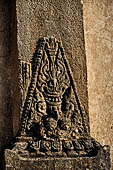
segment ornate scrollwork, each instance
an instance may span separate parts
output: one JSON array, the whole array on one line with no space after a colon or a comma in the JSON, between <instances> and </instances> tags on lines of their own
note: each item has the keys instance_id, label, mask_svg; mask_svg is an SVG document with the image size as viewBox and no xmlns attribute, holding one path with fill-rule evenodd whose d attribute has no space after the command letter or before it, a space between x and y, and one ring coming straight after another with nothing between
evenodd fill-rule
<instances>
[{"instance_id":1,"label":"ornate scrollwork","mask_svg":"<svg viewBox=\"0 0 113 170\"><path fill-rule=\"evenodd\" d=\"M76 156L81 152L86 154L89 152L87 146L87 142L83 142L86 134L86 128L84 124L84 119L82 113L82 111L77 94L71 71L62 46L61 42L52 37L49 38L43 38L39 40L32 62L27 66L25 62L25 68L31 68L33 74L27 74L27 70L21 71L22 76L21 76L21 84L24 85L26 81L26 76L29 77L29 83L27 83L27 90L24 97L24 101L22 117L21 122L20 137L27 141L31 140L32 142L28 142L28 149L33 148L36 150L37 154L41 153L46 154L50 156L54 155L65 156L69 156L71 155ZM94 149L94 145L92 140L87 139L88 143L90 143L92 150Z\"/></svg>"}]
</instances>

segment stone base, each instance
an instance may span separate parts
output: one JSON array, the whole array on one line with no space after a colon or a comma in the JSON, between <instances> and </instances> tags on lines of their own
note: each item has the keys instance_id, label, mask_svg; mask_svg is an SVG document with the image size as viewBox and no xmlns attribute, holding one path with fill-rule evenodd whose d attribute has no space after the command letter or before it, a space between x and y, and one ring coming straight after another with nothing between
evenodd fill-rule
<instances>
[{"instance_id":1,"label":"stone base","mask_svg":"<svg viewBox=\"0 0 113 170\"><path fill-rule=\"evenodd\" d=\"M104 146L104 147L100 149L96 157L77 157L73 158L69 157L63 157L59 158L53 157L46 157L37 158L29 156L30 155L24 157L24 154L23 156L19 156L21 155L15 151L14 151L7 149L5 152L5 158L6 166L6 170L109 170L111 169L110 154L110 150L108 146Z\"/></svg>"}]
</instances>

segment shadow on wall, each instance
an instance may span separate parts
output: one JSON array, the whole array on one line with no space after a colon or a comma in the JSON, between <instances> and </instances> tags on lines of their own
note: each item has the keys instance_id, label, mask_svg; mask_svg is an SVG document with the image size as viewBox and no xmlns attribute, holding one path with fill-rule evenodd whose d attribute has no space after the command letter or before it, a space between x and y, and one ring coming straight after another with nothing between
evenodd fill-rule
<instances>
[{"instance_id":1,"label":"shadow on wall","mask_svg":"<svg viewBox=\"0 0 113 170\"><path fill-rule=\"evenodd\" d=\"M18 86L18 76L17 70L18 72L17 63L17 41L16 34L17 36L16 29L16 4L15 0L1 0L0 3L0 170L4 169L3 153L5 148L5 146L12 138L16 133L18 129L19 125L19 116L18 91L19 93Z\"/></svg>"}]
</instances>

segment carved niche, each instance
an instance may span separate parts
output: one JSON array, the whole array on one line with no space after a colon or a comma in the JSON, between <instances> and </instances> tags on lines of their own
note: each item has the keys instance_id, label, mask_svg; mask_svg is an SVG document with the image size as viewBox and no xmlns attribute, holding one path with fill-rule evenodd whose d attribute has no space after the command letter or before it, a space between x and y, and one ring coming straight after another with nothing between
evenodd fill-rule
<instances>
[{"instance_id":1,"label":"carved niche","mask_svg":"<svg viewBox=\"0 0 113 170\"><path fill-rule=\"evenodd\" d=\"M48 38L43 38L39 39L36 50L31 63L26 62L19 60L20 64L20 86L22 98L21 117L21 125L20 132L18 136L18 141L23 141L27 143L27 150L31 152L35 152L37 156L41 156L45 155L52 156L68 156L87 155L91 155L95 153L95 150L98 150L99 144L88 135L85 125L84 121L84 117L76 90L71 70L68 62L65 55L63 47L61 42L52 37Z\"/></svg>"}]
</instances>

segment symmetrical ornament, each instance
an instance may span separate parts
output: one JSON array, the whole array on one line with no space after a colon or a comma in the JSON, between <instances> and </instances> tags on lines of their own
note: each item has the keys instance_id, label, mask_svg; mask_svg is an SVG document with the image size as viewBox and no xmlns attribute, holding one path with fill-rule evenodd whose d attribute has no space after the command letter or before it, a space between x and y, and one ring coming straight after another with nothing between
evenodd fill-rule
<instances>
[{"instance_id":1,"label":"symmetrical ornament","mask_svg":"<svg viewBox=\"0 0 113 170\"><path fill-rule=\"evenodd\" d=\"M95 155L100 145L93 139L87 133L84 121L84 116L82 110L76 90L72 75L71 70L65 55L63 47L61 42L52 37L48 38L43 38L39 39L36 49L36 51L31 62L32 63L25 62L20 60L20 88L23 96L22 103L21 126L19 135L18 140L26 143L25 149L31 153L34 153L38 156L73 156L88 155L90 156Z\"/></svg>"}]
</instances>

